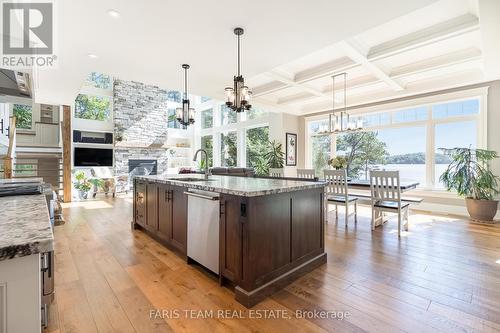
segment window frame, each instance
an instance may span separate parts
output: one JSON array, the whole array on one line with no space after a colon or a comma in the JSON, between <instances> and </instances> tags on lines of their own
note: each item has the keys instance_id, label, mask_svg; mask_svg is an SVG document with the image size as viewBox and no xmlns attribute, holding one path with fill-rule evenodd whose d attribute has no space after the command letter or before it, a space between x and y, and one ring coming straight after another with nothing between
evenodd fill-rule
<instances>
[{"instance_id":1,"label":"window frame","mask_svg":"<svg viewBox=\"0 0 500 333\"><path fill-rule=\"evenodd\" d=\"M445 192L445 190L436 188L434 183L435 177L435 139L436 125L446 123L450 123L468 121L477 121L477 126L476 139L478 148L487 148L487 114L488 86L478 88L420 98L413 99L405 101L378 105L373 107L359 108L350 113L355 116L366 115L388 112L390 115L390 124L364 128L362 131L374 131L388 129L411 127L420 127L424 126L426 131L425 143L426 149L425 153L426 163L426 180L425 184L421 184L421 190L428 191ZM442 118L432 118L432 107L439 104L465 101L472 99L479 99L479 114L453 116ZM328 120L328 114L324 114L305 118L305 161L307 169L312 167L312 140L310 139L314 134L310 133L310 123L320 121ZM393 123L393 115L397 112L407 109L425 107L428 113L427 119L423 120ZM336 134L330 134L331 138L330 155L335 157L336 149Z\"/></svg>"},{"instance_id":2,"label":"window frame","mask_svg":"<svg viewBox=\"0 0 500 333\"><path fill-rule=\"evenodd\" d=\"M203 103L200 112L196 112L196 123L200 124L195 131L195 143L196 149L201 148L201 137L209 135L212 135L213 139L213 167L221 167L222 162L221 155L221 138L220 134L230 132L236 131L237 135L237 167L246 167L246 130L252 128L270 126L271 120L269 112L262 116L254 119L246 119L244 113L237 113L237 118L235 123L227 124L221 124L221 115L222 111L221 107L225 103L218 101L212 99ZM212 108L213 127L204 129L201 128L201 112Z\"/></svg>"}]
</instances>

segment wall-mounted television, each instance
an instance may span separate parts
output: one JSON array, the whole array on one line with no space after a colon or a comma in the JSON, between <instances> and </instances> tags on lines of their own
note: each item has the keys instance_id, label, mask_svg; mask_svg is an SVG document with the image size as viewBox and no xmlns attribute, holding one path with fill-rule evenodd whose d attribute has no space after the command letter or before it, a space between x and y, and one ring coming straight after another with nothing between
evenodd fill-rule
<instances>
[{"instance_id":1,"label":"wall-mounted television","mask_svg":"<svg viewBox=\"0 0 500 333\"><path fill-rule=\"evenodd\" d=\"M90 148L76 147L74 149L74 167L83 167L104 166L113 167L113 149Z\"/></svg>"}]
</instances>

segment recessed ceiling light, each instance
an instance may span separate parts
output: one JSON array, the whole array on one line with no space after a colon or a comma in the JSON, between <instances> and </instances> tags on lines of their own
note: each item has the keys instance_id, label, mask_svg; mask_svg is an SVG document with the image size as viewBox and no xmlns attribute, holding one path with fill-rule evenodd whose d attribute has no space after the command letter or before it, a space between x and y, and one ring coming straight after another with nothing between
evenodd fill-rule
<instances>
[{"instance_id":1,"label":"recessed ceiling light","mask_svg":"<svg viewBox=\"0 0 500 333\"><path fill-rule=\"evenodd\" d=\"M114 18L118 18L120 17L120 13L117 11L113 9L109 9L107 12L109 16L113 17Z\"/></svg>"},{"instance_id":2,"label":"recessed ceiling light","mask_svg":"<svg viewBox=\"0 0 500 333\"><path fill-rule=\"evenodd\" d=\"M99 57L97 55L90 53L86 55L88 56L88 57L92 59L96 59Z\"/></svg>"}]
</instances>

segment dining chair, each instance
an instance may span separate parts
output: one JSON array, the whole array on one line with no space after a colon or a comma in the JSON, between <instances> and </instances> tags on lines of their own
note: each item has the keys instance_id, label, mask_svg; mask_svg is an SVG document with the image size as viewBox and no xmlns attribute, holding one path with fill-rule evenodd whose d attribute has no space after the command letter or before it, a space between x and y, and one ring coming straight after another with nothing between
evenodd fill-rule
<instances>
[{"instance_id":1,"label":"dining chair","mask_svg":"<svg viewBox=\"0 0 500 333\"><path fill-rule=\"evenodd\" d=\"M297 169L297 178L311 179L315 179L315 170L313 169Z\"/></svg>"},{"instance_id":2,"label":"dining chair","mask_svg":"<svg viewBox=\"0 0 500 333\"><path fill-rule=\"evenodd\" d=\"M284 175L284 169L282 168L269 168L269 176L274 177L283 177Z\"/></svg>"},{"instance_id":3,"label":"dining chair","mask_svg":"<svg viewBox=\"0 0 500 333\"><path fill-rule=\"evenodd\" d=\"M401 237L401 224L402 220L406 220L405 229L408 232L409 208L409 203L401 201L401 192L399 171L378 171L372 170L370 173L370 179L371 199L372 213L371 226L373 231L376 223L379 219L383 220L383 212L396 213L398 216L398 237Z\"/></svg>"},{"instance_id":4,"label":"dining chair","mask_svg":"<svg viewBox=\"0 0 500 333\"><path fill-rule=\"evenodd\" d=\"M345 224L347 227L349 215L354 215L354 221L357 222L357 202L358 198L353 196L349 196L348 192L347 173L347 169L343 169L339 170L324 170L324 178L327 183L325 187L325 207L326 211L325 216L325 221L327 221L329 203L335 205L335 211L336 221L338 221L338 206L341 205L345 207ZM354 212L349 214L349 207L352 203L354 206Z\"/></svg>"}]
</instances>

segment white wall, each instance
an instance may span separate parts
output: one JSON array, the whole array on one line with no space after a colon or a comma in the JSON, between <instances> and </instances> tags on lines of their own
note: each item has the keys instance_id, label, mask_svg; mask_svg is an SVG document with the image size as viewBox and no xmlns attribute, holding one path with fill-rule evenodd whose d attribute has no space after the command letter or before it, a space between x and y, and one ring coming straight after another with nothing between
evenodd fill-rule
<instances>
[{"instance_id":1,"label":"white wall","mask_svg":"<svg viewBox=\"0 0 500 333\"><path fill-rule=\"evenodd\" d=\"M271 116L269 124L269 131L270 141L275 140L283 144L283 152L286 152L286 133L292 133L297 134L297 166L284 166L284 175L288 177L296 177L296 169L303 167L304 155L300 153L304 144L304 137L300 135L300 126L299 117L294 115L283 113L271 113Z\"/></svg>"}]
</instances>

